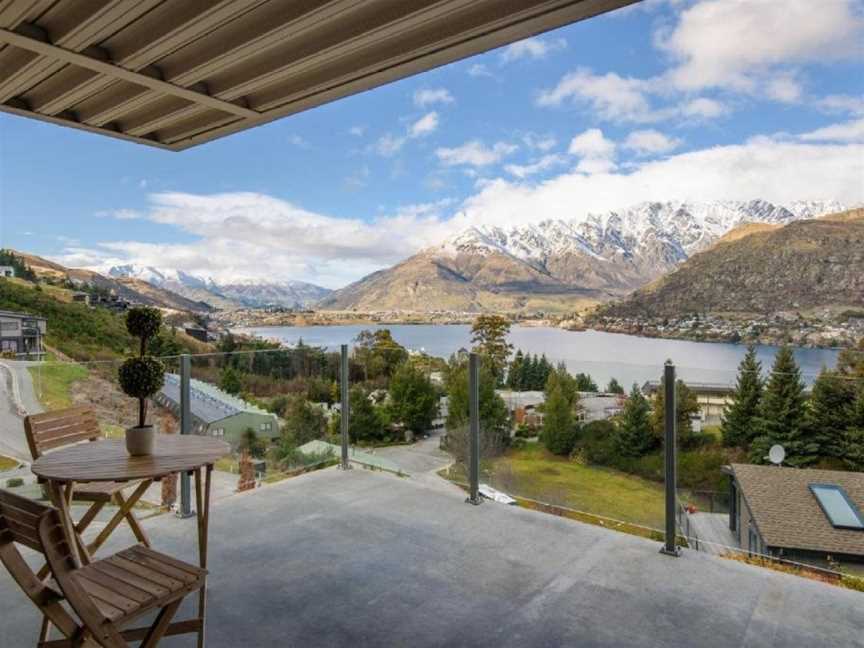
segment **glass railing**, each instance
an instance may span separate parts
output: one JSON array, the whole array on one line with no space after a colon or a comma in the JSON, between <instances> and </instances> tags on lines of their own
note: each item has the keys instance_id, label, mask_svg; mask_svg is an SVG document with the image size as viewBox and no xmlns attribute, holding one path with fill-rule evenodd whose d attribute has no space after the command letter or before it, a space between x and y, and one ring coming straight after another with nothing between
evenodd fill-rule
<instances>
[{"instance_id":1,"label":"glass railing","mask_svg":"<svg viewBox=\"0 0 864 648\"><path fill-rule=\"evenodd\" d=\"M609 363L557 357L552 348L497 367L481 356L479 375L479 495L491 505L510 504L662 542L666 519L662 363ZM289 346L160 358L165 367L165 385L149 405L149 416L162 433L180 433L181 374L188 363L191 417L187 432L221 438L231 445L231 455L218 462L225 494L247 490L342 464L342 361L339 347ZM422 481L447 480L470 492L471 434L468 355L454 348L446 357L433 357L370 338L348 341L347 390L349 405L346 455L351 467L395 474ZM790 551L781 556L764 537L750 537L751 524L741 521L743 497L732 487L736 466L758 464L757 471L773 470L757 441L726 438L722 424L739 372L698 367L692 358L673 358L679 386L675 516L677 545L763 565L769 563L835 580L847 578L856 566L835 556L807 556ZM119 389L116 362L42 362L23 367L17 377L21 413L81 404L94 408L103 436L117 438L138 419L137 404ZM836 376L853 404L864 383L853 367ZM818 456L800 464L838 472L849 471L848 457L832 459ZM819 372L799 370L792 377L800 383L803 400L812 399ZM176 503L176 486L149 497L154 506ZM786 448L790 455L783 465L800 465L794 448ZM758 376L765 383L773 378L767 362ZM803 519L791 523L792 532L813 522ZM802 408L802 418L813 405L809 400Z\"/></svg>"}]
</instances>

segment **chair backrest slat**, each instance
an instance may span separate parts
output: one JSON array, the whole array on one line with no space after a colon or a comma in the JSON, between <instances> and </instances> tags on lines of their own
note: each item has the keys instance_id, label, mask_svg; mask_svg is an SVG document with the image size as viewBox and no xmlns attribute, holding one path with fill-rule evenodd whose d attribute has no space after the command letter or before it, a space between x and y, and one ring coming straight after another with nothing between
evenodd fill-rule
<instances>
[{"instance_id":1,"label":"chair backrest slat","mask_svg":"<svg viewBox=\"0 0 864 648\"><path fill-rule=\"evenodd\" d=\"M100 438L101 432L95 414L89 406L77 406L61 410L57 410L25 417L25 430L30 451L34 460L40 457L44 452L57 448L85 441L92 441Z\"/></svg>"},{"instance_id":2,"label":"chair backrest slat","mask_svg":"<svg viewBox=\"0 0 864 648\"><path fill-rule=\"evenodd\" d=\"M0 490L0 531L3 535L2 543L16 542L44 554L39 536L39 523L42 515L49 509L32 501Z\"/></svg>"},{"instance_id":3,"label":"chair backrest slat","mask_svg":"<svg viewBox=\"0 0 864 648\"><path fill-rule=\"evenodd\" d=\"M0 561L25 593L49 620L66 638L71 639L80 635L80 627L61 604L66 594L40 580L22 556L16 545L23 545L41 553L48 561L58 583L67 579L76 567L57 510L0 489ZM85 601L84 609L89 612L92 608L88 608Z\"/></svg>"}]
</instances>

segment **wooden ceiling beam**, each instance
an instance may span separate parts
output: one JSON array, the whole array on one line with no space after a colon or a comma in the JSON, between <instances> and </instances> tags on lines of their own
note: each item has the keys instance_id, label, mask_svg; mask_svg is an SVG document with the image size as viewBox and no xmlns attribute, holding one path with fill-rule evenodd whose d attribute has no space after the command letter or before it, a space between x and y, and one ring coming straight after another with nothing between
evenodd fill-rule
<instances>
[{"instance_id":1,"label":"wooden ceiling beam","mask_svg":"<svg viewBox=\"0 0 864 648\"><path fill-rule=\"evenodd\" d=\"M259 117L259 113L236 103L223 100L136 72L118 66L82 53L69 50L10 30L0 29L0 42L4 42L18 48L27 50L61 63L79 66L113 78L140 85L159 92L188 100L215 109L242 117Z\"/></svg>"}]
</instances>

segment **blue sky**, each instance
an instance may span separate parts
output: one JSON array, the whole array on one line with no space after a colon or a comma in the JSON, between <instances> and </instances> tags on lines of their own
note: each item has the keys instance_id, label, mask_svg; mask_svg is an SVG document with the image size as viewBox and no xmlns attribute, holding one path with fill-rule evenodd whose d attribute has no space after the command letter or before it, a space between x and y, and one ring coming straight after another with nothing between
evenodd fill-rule
<instances>
[{"instance_id":1,"label":"blue sky","mask_svg":"<svg viewBox=\"0 0 864 648\"><path fill-rule=\"evenodd\" d=\"M766 199L781 203L804 199L835 199L850 205L864 200L864 1L824 0L815 13L809 1L654 0L604 17L571 26L191 150L172 153L0 114L0 243L76 265L98 267L131 262L179 269L219 279L300 279L336 288L472 225L515 225L624 207L646 200Z\"/></svg>"}]
</instances>

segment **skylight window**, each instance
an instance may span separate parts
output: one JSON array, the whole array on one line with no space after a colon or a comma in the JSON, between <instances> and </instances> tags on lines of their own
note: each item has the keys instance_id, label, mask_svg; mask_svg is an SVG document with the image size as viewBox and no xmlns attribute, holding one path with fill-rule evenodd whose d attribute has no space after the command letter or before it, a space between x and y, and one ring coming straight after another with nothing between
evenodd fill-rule
<instances>
[{"instance_id":1,"label":"skylight window","mask_svg":"<svg viewBox=\"0 0 864 648\"><path fill-rule=\"evenodd\" d=\"M835 528L864 530L864 518L853 502L849 498L845 491L839 486L831 484L810 484L809 487L826 516Z\"/></svg>"}]
</instances>

